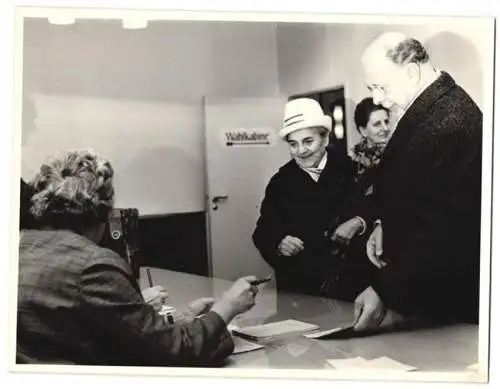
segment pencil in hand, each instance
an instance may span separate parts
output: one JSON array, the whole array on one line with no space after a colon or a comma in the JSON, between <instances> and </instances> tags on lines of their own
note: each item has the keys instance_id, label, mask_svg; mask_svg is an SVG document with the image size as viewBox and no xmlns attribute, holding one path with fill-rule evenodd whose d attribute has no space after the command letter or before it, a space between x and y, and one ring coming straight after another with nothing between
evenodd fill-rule
<instances>
[{"instance_id":1,"label":"pencil in hand","mask_svg":"<svg viewBox=\"0 0 500 389\"><path fill-rule=\"evenodd\" d=\"M253 281L250 282L251 285L255 286L268 282L272 280L272 277L270 276L267 277L262 279L260 279Z\"/></svg>"},{"instance_id":2,"label":"pencil in hand","mask_svg":"<svg viewBox=\"0 0 500 389\"><path fill-rule=\"evenodd\" d=\"M149 287L153 287L153 282L150 270L149 268L146 269L149 285Z\"/></svg>"}]
</instances>

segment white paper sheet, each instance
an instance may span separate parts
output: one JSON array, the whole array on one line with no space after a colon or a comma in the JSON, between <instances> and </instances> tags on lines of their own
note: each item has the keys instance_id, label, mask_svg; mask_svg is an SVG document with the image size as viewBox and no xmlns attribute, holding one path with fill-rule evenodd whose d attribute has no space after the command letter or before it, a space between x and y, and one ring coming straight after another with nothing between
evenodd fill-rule
<instances>
[{"instance_id":1,"label":"white paper sheet","mask_svg":"<svg viewBox=\"0 0 500 389\"><path fill-rule=\"evenodd\" d=\"M368 368L375 369L391 370L408 371L413 371L418 369L416 367L404 364L386 356L381 357L367 361L365 364Z\"/></svg>"},{"instance_id":2,"label":"white paper sheet","mask_svg":"<svg viewBox=\"0 0 500 389\"><path fill-rule=\"evenodd\" d=\"M328 365L337 369L370 369L379 370L402 371L414 371L418 368L409 365L403 364L389 357L384 356L379 358L368 360L361 357L342 359L329 359L325 361Z\"/></svg>"},{"instance_id":3,"label":"white paper sheet","mask_svg":"<svg viewBox=\"0 0 500 389\"><path fill-rule=\"evenodd\" d=\"M259 338L266 338L290 333L299 332L297 333L312 331L319 328L317 325L306 323L292 319L254 326L241 328L233 330L234 333L258 339Z\"/></svg>"},{"instance_id":4,"label":"white paper sheet","mask_svg":"<svg viewBox=\"0 0 500 389\"><path fill-rule=\"evenodd\" d=\"M335 359L328 359L326 360L326 364L331 367L333 367L337 369L356 368L360 368L367 360L361 357L355 357L357 358Z\"/></svg>"}]
</instances>

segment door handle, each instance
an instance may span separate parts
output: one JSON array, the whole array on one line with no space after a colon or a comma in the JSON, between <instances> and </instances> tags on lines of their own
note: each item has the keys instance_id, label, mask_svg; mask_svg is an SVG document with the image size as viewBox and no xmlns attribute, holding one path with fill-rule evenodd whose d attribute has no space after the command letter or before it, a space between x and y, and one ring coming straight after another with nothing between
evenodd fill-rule
<instances>
[{"instance_id":1,"label":"door handle","mask_svg":"<svg viewBox=\"0 0 500 389\"><path fill-rule=\"evenodd\" d=\"M213 196L212 199L212 204L213 204L212 208L213 210L217 210L218 208L218 203L221 201L229 199L227 195L221 195L219 196Z\"/></svg>"}]
</instances>

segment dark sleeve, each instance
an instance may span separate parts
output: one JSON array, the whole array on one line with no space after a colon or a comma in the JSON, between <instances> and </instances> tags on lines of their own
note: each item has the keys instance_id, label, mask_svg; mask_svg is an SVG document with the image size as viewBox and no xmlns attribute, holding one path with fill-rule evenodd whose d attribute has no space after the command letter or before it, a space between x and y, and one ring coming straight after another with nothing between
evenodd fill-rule
<instances>
[{"instance_id":1,"label":"dark sleeve","mask_svg":"<svg viewBox=\"0 0 500 389\"><path fill-rule=\"evenodd\" d=\"M482 121L480 115L471 115L470 120L477 119L474 123L465 121L465 129L456 132L452 128L463 124L455 123L453 117L441 123L444 135L430 140L420 146L411 177L414 190L419 192L415 195L414 213L406 215L407 223L411 227L398 251L404 257L390 262L388 266L379 271L372 286L377 293L388 306L403 313L413 309L424 309L437 301L442 301L443 306L458 303L465 305L464 299L474 299L476 278L479 270L481 195L481 173Z\"/></svg>"},{"instance_id":2,"label":"dark sleeve","mask_svg":"<svg viewBox=\"0 0 500 389\"><path fill-rule=\"evenodd\" d=\"M366 233L370 234L372 230L372 226L377 219L380 219L380 215L378 211L377 202L377 196L374 189L373 184L368 184L370 185L362 186L361 191L357 191L358 195L355 199L350 205L349 211L351 217L359 216L365 221L367 228Z\"/></svg>"},{"instance_id":3,"label":"dark sleeve","mask_svg":"<svg viewBox=\"0 0 500 389\"><path fill-rule=\"evenodd\" d=\"M358 171L357 163L353 161L349 158L350 163L346 164L344 181L346 186L346 192L344 196L342 204L339 208L338 214L328 222L327 235L331 236L339 225L357 216L362 218L365 222L367 227L365 234L371 232L371 226L377 218L375 211L375 199L372 190L372 182L373 170L360 175Z\"/></svg>"},{"instance_id":4,"label":"dark sleeve","mask_svg":"<svg viewBox=\"0 0 500 389\"><path fill-rule=\"evenodd\" d=\"M374 185L377 166L369 169L366 169L362 175L356 179L353 200L350 204L350 208L348 208L351 216L359 216L367 223L367 231L371 231L373 223L380 218L377 205L377 196L376 189Z\"/></svg>"},{"instance_id":5,"label":"dark sleeve","mask_svg":"<svg viewBox=\"0 0 500 389\"><path fill-rule=\"evenodd\" d=\"M31 198L34 192L31 186L22 179L21 178L20 195L20 229L26 229L35 228L35 218L31 215L30 210L31 202Z\"/></svg>"},{"instance_id":6,"label":"dark sleeve","mask_svg":"<svg viewBox=\"0 0 500 389\"><path fill-rule=\"evenodd\" d=\"M152 366L218 366L233 352L234 344L225 323L216 313L211 311L188 324L169 324L149 305L144 302L138 286L127 264L110 254L107 256L98 258L85 268L80 281L81 302L83 315L88 324L113 339L110 344L122 344L129 352L134 364Z\"/></svg>"},{"instance_id":7,"label":"dark sleeve","mask_svg":"<svg viewBox=\"0 0 500 389\"><path fill-rule=\"evenodd\" d=\"M260 208L260 214L252 237L255 245L264 259L273 267L276 257L279 243L286 236L286 232L281 222L275 205L280 201L279 197L279 183L276 175L270 181L266 188L265 195Z\"/></svg>"},{"instance_id":8,"label":"dark sleeve","mask_svg":"<svg viewBox=\"0 0 500 389\"><path fill-rule=\"evenodd\" d=\"M422 311L426 309L427 298L433 296L438 299L437 286L446 284L445 271L448 265L445 257L436 258L436 251L440 242L433 238L442 231L439 227L440 217L434 214L433 210L429 208L421 210L421 216L413 233L402 244L403 248L399 250L398 254L405 257L393 261L389 258L385 258L390 264L376 272L371 285L386 306L404 315Z\"/></svg>"}]
</instances>

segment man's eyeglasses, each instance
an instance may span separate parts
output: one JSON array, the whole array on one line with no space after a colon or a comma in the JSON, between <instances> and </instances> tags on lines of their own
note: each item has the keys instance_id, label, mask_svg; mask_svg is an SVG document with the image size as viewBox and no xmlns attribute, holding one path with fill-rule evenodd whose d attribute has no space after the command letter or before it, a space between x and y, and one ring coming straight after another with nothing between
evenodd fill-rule
<instances>
[{"instance_id":1,"label":"man's eyeglasses","mask_svg":"<svg viewBox=\"0 0 500 389\"><path fill-rule=\"evenodd\" d=\"M370 85L369 84L368 88L370 92L377 91L384 94L386 93L386 86L374 84Z\"/></svg>"}]
</instances>

